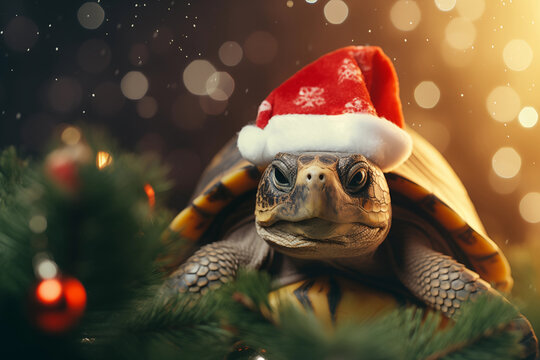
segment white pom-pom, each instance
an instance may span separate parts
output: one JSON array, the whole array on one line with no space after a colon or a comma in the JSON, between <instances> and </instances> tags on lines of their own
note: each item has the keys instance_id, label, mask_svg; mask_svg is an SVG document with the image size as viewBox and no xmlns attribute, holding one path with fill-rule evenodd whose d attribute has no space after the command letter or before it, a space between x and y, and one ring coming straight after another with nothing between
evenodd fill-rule
<instances>
[{"instance_id":1,"label":"white pom-pom","mask_svg":"<svg viewBox=\"0 0 540 360\"><path fill-rule=\"evenodd\" d=\"M264 151L266 147L266 135L263 130L256 126L252 125L248 125L243 127L239 133L237 144L239 150L242 156L247 160L257 165L263 165L265 161L264 156Z\"/></svg>"}]
</instances>

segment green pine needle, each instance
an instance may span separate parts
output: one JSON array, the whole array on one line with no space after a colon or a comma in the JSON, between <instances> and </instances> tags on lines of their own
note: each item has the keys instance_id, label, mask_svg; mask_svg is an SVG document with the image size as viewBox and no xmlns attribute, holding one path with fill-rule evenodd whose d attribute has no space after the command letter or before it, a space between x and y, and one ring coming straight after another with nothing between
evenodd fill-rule
<instances>
[{"instance_id":1,"label":"green pine needle","mask_svg":"<svg viewBox=\"0 0 540 360\"><path fill-rule=\"evenodd\" d=\"M267 293L271 290L269 275L253 272L241 272L236 282L195 302L182 297L170 310L156 303L157 307L145 319L152 324L151 330L167 341L175 344L179 355L191 358L222 358L239 342L246 345L252 352L233 352L235 358L255 353L263 354L268 359L405 359L511 359L520 354L519 335L504 328L518 315L515 308L502 299L484 296L464 306L462 314L457 322L440 329L442 315L414 307L400 308L376 319L359 323L342 324L331 330L313 314L283 301L277 309L269 310ZM160 309L168 313L160 315Z\"/></svg>"}]
</instances>

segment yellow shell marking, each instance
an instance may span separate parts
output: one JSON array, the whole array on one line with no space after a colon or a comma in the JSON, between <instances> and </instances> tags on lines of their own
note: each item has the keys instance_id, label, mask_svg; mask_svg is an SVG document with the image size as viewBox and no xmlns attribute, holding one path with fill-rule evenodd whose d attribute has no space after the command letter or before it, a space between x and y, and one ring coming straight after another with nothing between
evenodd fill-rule
<instances>
[{"instance_id":1,"label":"yellow shell marking","mask_svg":"<svg viewBox=\"0 0 540 360\"><path fill-rule=\"evenodd\" d=\"M248 191L257 187L261 170L245 161L239 163L229 172L221 178L209 184L203 192L193 200L191 204L189 205L176 216L169 226L169 230L176 233L182 238L193 242L197 241L208 228L215 216L219 214L221 210L229 204L238 196Z\"/></svg>"},{"instance_id":2,"label":"yellow shell marking","mask_svg":"<svg viewBox=\"0 0 540 360\"><path fill-rule=\"evenodd\" d=\"M407 129L414 141L413 152L409 159L399 167L386 175L391 191L406 197L416 204L450 233L455 243L465 254L476 272L498 290L508 292L512 289L513 282L509 264L499 248L487 235L485 230L463 185L446 160L423 138L411 130Z\"/></svg>"},{"instance_id":3,"label":"yellow shell marking","mask_svg":"<svg viewBox=\"0 0 540 360\"><path fill-rule=\"evenodd\" d=\"M318 278L303 280L280 288L270 293L269 298L270 304L274 308L283 303L289 303L304 309L313 311L317 318L329 327L340 323L358 321L374 318L399 306L398 301L392 295L385 291L373 288L345 278L325 276Z\"/></svg>"}]
</instances>

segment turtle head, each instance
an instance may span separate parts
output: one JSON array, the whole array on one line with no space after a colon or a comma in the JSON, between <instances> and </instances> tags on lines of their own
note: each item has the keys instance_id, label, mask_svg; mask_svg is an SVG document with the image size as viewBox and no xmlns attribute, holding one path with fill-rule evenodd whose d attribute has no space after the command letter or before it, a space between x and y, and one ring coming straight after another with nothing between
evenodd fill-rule
<instances>
[{"instance_id":1,"label":"turtle head","mask_svg":"<svg viewBox=\"0 0 540 360\"><path fill-rule=\"evenodd\" d=\"M266 169L258 186L255 212L257 231L262 238L279 251L293 257L309 259L324 259L353 257L371 254L384 240L389 230L391 219L391 211L389 189L383 173L377 166L361 155L330 152L309 152L300 154L278 153Z\"/></svg>"}]
</instances>

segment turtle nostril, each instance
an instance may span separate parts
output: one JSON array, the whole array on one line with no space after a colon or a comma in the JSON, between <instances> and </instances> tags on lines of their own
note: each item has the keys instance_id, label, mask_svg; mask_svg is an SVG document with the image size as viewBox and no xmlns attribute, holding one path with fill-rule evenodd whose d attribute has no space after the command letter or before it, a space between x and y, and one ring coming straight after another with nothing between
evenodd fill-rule
<instances>
[{"instance_id":1,"label":"turtle nostril","mask_svg":"<svg viewBox=\"0 0 540 360\"><path fill-rule=\"evenodd\" d=\"M321 173L317 174L318 173L312 174L313 173L308 173L306 176L307 180L310 181L313 179L311 178L318 178L320 182L324 182L325 180L325 175Z\"/></svg>"}]
</instances>

